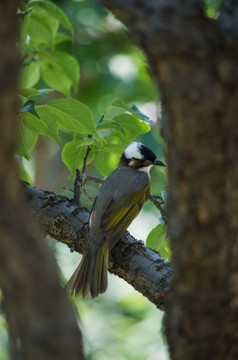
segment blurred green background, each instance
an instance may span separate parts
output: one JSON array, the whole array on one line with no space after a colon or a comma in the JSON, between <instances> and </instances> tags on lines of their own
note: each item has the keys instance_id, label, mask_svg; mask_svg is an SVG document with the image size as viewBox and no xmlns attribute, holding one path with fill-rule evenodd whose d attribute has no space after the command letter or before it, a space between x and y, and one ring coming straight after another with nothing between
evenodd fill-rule
<instances>
[{"instance_id":1,"label":"blurred green background","mask_svg":"<svg viewBox=\"0 0 238 360\"><path fill-rule=\"evenodd\" d=\"M75 33L73 43L67 39L57 45L57 49L72 55L78 60L80 67L80 79L78 87L74 93L74 97L88 106L92 112L96 122L98 122L109 104L118 98L122 99L127 105L136 104L141 111L153 120L152 131L140 136L137 140L142 142L151 148L164 162L165 152L165 146L160 134L160 97L156 87L149 74L149 70L143 53L130 41L127 29L108 12L93 1L87 0L54 1L61 8L71 21ZM107 292L94 300L90 299L72 298L73 305L79 312L78 320L84 337L86 359L99 360L143 360L168 359L168 354L161 330L163 313L126 283L117 277L109 275L109 286ZM39 188L63 194L72 198L72 193L62 187L73 188L73 180L68 169L62 161L61 156L61 150L55 141L40 135L30 161L23 160L24 164L31 176L33 185ZM141 213L128 230L137 238L145 241L149 233L159 222L160 214L151 202L147 202ZM52 239L47 239L49 246L57 257L63 284L69 279L80 259L80 254L71 254L68 248ZM167 181L166 171L157 168L151 170L151 193L160 194ZM9 344L6 323L0 313L0 360L9 360L8 349ZM207 4L207 14L212 18L217 18L220 1L210 0ZM99 188L96 184L91 183L86 185L88 193L94 196ZM58 93L50 94L37 100L39 104L44 103L54 96L63 96ZM92 163L86 168L87 172L95 175L102 176ZM60 136L63 143L69 141L72 135L61 132ZM40 79L35 88L39 89L49 87ZM92 204L88 199L82 197L83 205L89 209Z\"/></svg>"}]
</instances>

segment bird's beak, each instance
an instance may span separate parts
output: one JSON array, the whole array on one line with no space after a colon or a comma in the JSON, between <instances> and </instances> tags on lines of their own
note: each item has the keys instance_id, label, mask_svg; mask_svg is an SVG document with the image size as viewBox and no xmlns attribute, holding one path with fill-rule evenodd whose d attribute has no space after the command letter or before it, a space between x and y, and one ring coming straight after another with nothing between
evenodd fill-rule
<instances>
[{"instance_id":1,"label":"bird's beak","mask_svg":"<svg viewBox=\"0 0 238 360\"><path fill-rule=\"evenodd\" d=\"M156 165L166 167L166 165L161 161L157 158L156 158L153 164L154 165Z\"/></svg>"}]
</instances>

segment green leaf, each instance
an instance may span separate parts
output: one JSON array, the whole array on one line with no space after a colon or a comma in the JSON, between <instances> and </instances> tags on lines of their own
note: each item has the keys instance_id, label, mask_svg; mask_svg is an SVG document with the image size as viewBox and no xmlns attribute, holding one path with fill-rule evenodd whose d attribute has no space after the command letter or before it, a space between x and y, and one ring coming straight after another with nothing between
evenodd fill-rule
<instances>
[{"instance_id":1,"label":"green leaf","mask_svg":"<svg viewBox=\"0 0 238 360\"><path fill-rule=\"evenodd\" d=\"M98 135L96 131L94 121L91 113L88 107L80 102L76 100L71 98L65 99L58 99L50 101L47 106L57 117L59 123L66 131L70 131L81 134L89 134L93 135L98 138Z\"/></svg>"},{"instance_id":2,"label":"green leaf","mask_svg":"<svg viewBox=\"0 0 238 360\"><path fill-rule=\"evenodd\" d=\"M19 116L19 120L23 122L23 123L26 127L40 135L44 135L47 136L52 137L48 129L48 127L42 119L38 118L30 113L31 112L26 112L24 113L20 113Z\"/></svg>"},{"instance_id":3,"label":"green leaf","mask_svg":"<svg viewBox=\"0 0 238 360\"><path fill-rule=\"evenodd\" d=\"M36 110L41 120L43 120L48 126L48 130L50 135L58 144L61 148L61 142L58 133L60 126L59 122L58 121L58 116L46 105L42 105L40 106L36 106Z\"/></svg>"},{"instance_id":4,"label":"green leaf","mask_svg":"<svg viewBox=\"0 0 238 360\"><path fill-rule=\"evenodd\" d=\"M116 116L122 113L124 113L124 109L114 106L110 106L105 110L103 120L102 122L97 125L99 125L105 122L110 122L112 118L113 119Z\"/></svg>"},{"instance_id":5,"label":"green leaf","mask_svg":"<svg viewBox=\"0 0 238 360\"><path fill-rule=\"evenodd\" d=\"M86 156L87 147L85 146L79 147L78 144L77 140L73 139L75 140L69 141L71 142L66 143L62 151L62 159L63 161L69 169L72 174L75 174L77 168L80 169L83 165L83 161L85 154Z\"/></svg>"},{"instance_id":6,"label":"green leaf","mask_svg":"<svg viewBox=\"0 0 238 360\"><path fill-rule=\"evenodd\" d=\"M25 66L21 69L20 86L22 88L31 88L38 83L38 82L40 78L40 69L39 62L34 61L29 64L30 65Z\"/></svg>"},{"instance_id":7,"label":"green leaf","mask_svg":"<svg viewBox=\"0 0 238 360\"><path fill-rule=\"evenodd\" d=\"M31 130L27 127L24 125L22 121L19 121L19 134L18 143L17 154L18 154L24 157L28 160L30 160L30 153L31 151L34 147L36 143L38 136L36 132Z\"/></svg>"},{"instance_id":8,"label":"green leaf","mask_svg":"<svg viewBox=\"0 0 238 360\"><path fill-rule=\"evenodd\" d=\"M134 115L146 122L150 124L154 122L147 116L141 112L135 104L133 104L129 106L125 104L122 100L118 99L116 101L112 103L112 106L117 107L118 107L125 110L125 111L129 112Z\"/></svg>"},{"instance_id":9,"label":"green leaf","mask_svg":"<svg viewBox=\"0 0 238 360\"><path fill-rule=\"evenodd\" d=\"M148 123L152 124L153 122L150 118L141 112L136 105L133 104L130 106L129 107L131 110L133 114L135 114L144 121Z\"/></svg>"},{"instance_id":10,"label":"green leaf","mask_svg":"<svg viewBox=\"0 0 238 360\"><path fill-rule=\"evenodd\" d=\"M81 169L82 168L84 160L87 150L88 146L81 146L78 140L79 139L73 139L73 140L65 144L65 145L62 151L62 159L71 172L71 174L75 175L77 167L79 169ZM91 150L88 155L87 164L88 164L93 160L94 156L95 155L94 150Z\"/></svg>"},{"instance_id":11,"label":"green leaf","mask_svg":"<svg viewBox=\"0 0 238 360\"><path fill-rule=\"evenodd\" d=\"M162 243L159 250L160 255L166 260L170 260L171 258L171 251L169 243L169 239L167 236Z\"/></svg>"},{"instance_id":12,"label":"green leaf","mask_svg":"<svg viewBox=\"0 0 238 360\"><path fill-rule=\"evenodd\" d=\"M45 10L37 8L38 9L31 11L28 15L30 18L29 25L27 31L30 38L30 44L34 47L38 44L50 44L53 40L53 39L56 34L59 24L60 23L53 18L54 17L49 16Z\"/></svg>"},{"instance_id":13,"label":"green leaf","mask_svg":"<svg viewBox=\"0 0 238 360\"><path fill-rule=\"evenodd\" d=\"M79 136L81 137L76 136L75 139L76 140L78 141L78 146L90 146L95 143L95 139L91 137L89 138L90 137L85 137Z\"/></svg>"},{"instance_id":14,"label":"green leaf","mask_svg":"<svg viewBox=\"0 0 238 360\"><path fill-rule=\"evenodd\" d=\"M45 96L46 94L51 92L55 90L53 89L40 89L38 90L34 88L23 88L18 90L19 95L26 97L26 98L31 97L42 95Z\"/></svg>"},{"instance_id":15,"label":"green leaf","mask_svg":"<svg viewBox=\"0 0 238 360\"><path fill-rule=\"evenodd\" d=\"M70 32L73 36L73 28L71 23L68 18L62 10L52 2L50 1L44 0L44 2L42 2L42 4L47 11L54 17L59 20L59 21L63 26L65 28L70 31Z\"/></svg>"},{"instance_id":16,"label":"green leaf","mask_svg":"<svg viewBox=\"0 0 238 360\"><path fill-rule=\"evenodd\" d=\"M166 239L167 235L167 231L166 227L159 224L153 229L152 230L149 234L146 241L146 245L152 249L159 251L162 244L165 239Z\"/></svg>"},{"instance_id":17,"label":"green leaf","mask_svg":"<svg viewBox=\"0 0 238 360\"><path fill-rule=\"evenodd\" d=\"M35 109L35 102L32 100L28 100L30 101L27 101L19 111L21 113L25 113L27 112L32 114L36 117L39 118L39 117Z\"/></svg>"},{"instance_id":18,"label":"green leaf","mask_svg":"<svg viewBox=\"0 0 238 360\"><path fill-rule=\"evenodd\" d=\"M119 161L120 156L119 156L114 153L105 151L104 152L102 148L102 151L97 151L95 156L95 160L94 162L96 167L100 172L103 176L107 176L114 170L115 170Z\"/></svg>"},{"instance_id":19,"label":"green leaf","mask_svg":"<svg viewBox=\"0 0 238 360\"><path fill-rule=\"evenodd\" d=\"M70 41L71 43L72 39L71 36L68 35L68 34L60 32L57 32L57 33L54 40L55 44L58 44L63 42Z\"/></svg>"},{"instance_id":20,"label":"green leaf","mask_svg":"<svg viewBox=\"0 0 238 360\"><path fill-rule=\"evenodd\" d=\"M122 100L118 99L116 101L112 103L112 106L118 107L123 109L131 113L132 111L129 107L129 106L125 104Z\"/></svg>"},{"instance_id":21,"label":"green leaf","mask_svg":"<svg viewBox=\"0 0 238 360\"><path fill-rule=\"evenodd\" d=\"M23 89L19 89L18 91L19 95L29 98L28 97L36 96L40 95L38 91L39 90L37 90L33 88L25 88Z\"/></svg>"},{"instance_id":22,"label":"green leaf","mask_svg":"<svg viewBox=\"0 0 238 360\"><path fill-rule=\"evenodd\" d=\"M30 46L29 45L29 41L27 41L28 30L29 22L29 16L25 16L23 21L20 22L19 41L19 47L20 49L29 50Z\"/></svg>"},{"instance_id":23,"label":"green leaf","mask_svg":"<svg viewBox=\"0 0 238 360\"><path fill-rule=\"evenodd\" d=\"M51 1L43 0L33 0L29 2L28 1L28 6L41 6L45 8L51 16L55 17L63 26L64 28L68 29L71 33L73 36L73 28L71 23L63 11Z\"/></svg>"},{"instance_id":24,"label":"green leaf","mask_svg":"<svg viewBox=\"0 0 238 360\"><path fill-rule=\"evenodd\" d=\"M23 181L25 181L31 185L32 183L32 182L31 178L29 174L25 168L21 163L17 162L18 166L19 178Z\"/></svg>"},{"instance_id":25,"label":"green leaf","mask_svg":"<svg viewBox=\"0 0 238 360\"><path fill-rule=\"evenodd\" d=\"M122 127L125 133L125 135L124 135L120 132L118 132L118 135L121 140L125 142L130 142L134 140L138 135L138 134L145 133L150 131L150 126L138 118L129 114L118 114L112 121L112 122L117 123Z\"/></svg>"},{"instance_id":26,"label":"green leaf","mask_svg":"<svg viewBox=\"0 0 238 360\"><path fill-rule=\"evenodd\" d=\"M69 97L71 92L70 90L72 86L76 92L78 87L79 77L79 65L77 61L73 56L66 54L62 52L55 52L51 54L43 51L39 52L39 53L42 78L47 85L59 91Z\"/></svg>"},{"instance_id":27,"label":"green leaf","mask_svg":"<svg viewBox=\"0 0 238 360\"><path fill-rule=\"evenodd\" d=\"M125 135L126 135L123 129L120 125L120 124L113 122L111 122L107 121L109 122L104 122L98 125L97 126L97 131L103 130L107 130L109 129L114 130L118 130L118 129Z\"/></svg>"},{"instance_id":28,"label":"green leaf","mask_svg":"<svg viewBox=\"0 0 238 360\"><path fill-rule=\"evenodd\" d=\"M102 147L96 147L96 148L97 153L98 151L105 152L113 153L117 155L121 156L124 150L125 150L124 146L117 144L106 144Z\"/></svg>"},{"instance_id":29,"label":"green leaf","mask_svg":"<svg viewBox=\"0 0 238 360\"><path fill-rule=\"evenodd\" d=\"M38 92L41 94L39 95L45 96L45 95L54 91L54 89L49 89L51 88L47 89L38 89Z\"/></svg>"},{"instance_id":30,"label":"green leaf","mask_svg":"<svg viewBox=\"0 0 238 360\"><path fill-rule=\"evenodd\" d=\"M139 118L136 116L129 114L121 113L117 115L110 121L104 121L98 124L97 129L98 131L107 130L114 130L114 131L122 142L127 143L131 142L133 140L141 133L145 133L149 131L150 131L150 126L145 123Z\"/></svg>"}]
</instances>

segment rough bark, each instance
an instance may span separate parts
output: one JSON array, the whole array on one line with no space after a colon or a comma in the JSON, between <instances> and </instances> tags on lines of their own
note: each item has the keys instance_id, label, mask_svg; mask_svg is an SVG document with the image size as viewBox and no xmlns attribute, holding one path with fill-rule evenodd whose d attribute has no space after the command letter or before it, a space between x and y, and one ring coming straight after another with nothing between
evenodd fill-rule
<instances>
[{"instance_id":1,"label":"rough bark","mask_svg":"<svg viewBox=\"0 0 238 360\"><path fill-rule=\"evenodd\" d=\"M1 203L0 210L0 284L4 300L4 308L14 349L13 358L34 360L67 359L83 359L81 334L72 308L58 279L56 262L50 254L46 246L40 238L40 229L32 216L26 200L22 193L22 187L18 180L18 176L13 155L15 149L17 128L16 113L17 106L16 95L18 72L18 56L16 48L16 40L17 26L16 13L19 0L0 0L0 42L1 46L0 67L0 199Z\"/></svg>"},{"instance_id":2,"label":"rough bark","mask_svg":"<svg viewBox=\"0 0 238 360\"><path fill-rule=\"evenodd\" d=\"M160 309L164 309L166 298L166 294L170 286L173 272L169 263L160 257L158 253L148 248L140 242L136 240L127 232L123 238L111 251L109 262L109 271L114 274L119 276L129 283L146 297ZM75 206L74 202L63 196L56 195L52 192L43 191L32 187L26 183L25 187L26 193L31 206L40 223L41 227L46 234L67 245L72 249L81 253L85 253L88 245L87 240L89 213L87 209Z\"/></svg>"},{"instance_id":3,"label":"rough bark","mask_svg":"<svg viewBox=\"0 0 238 360\"><path fill-rule=\"evenodd\" d=\"M166 320L166 333L172 359L211 359L234 360L238 358L238 196L238 167L237 163L238 145L237 104L238 92L237 1L224 1L224 12L218 22L208 19L204 14L201 0L155 0L141 1L103 0L102 3L115 13L127 27L132 37L144 50L147 56L151 71L158 82L162 95L164 113L163 117L162 132L168 143L168 159L170 194L168 206L169 220L169 229L176 277L168 300Z\"/></svg>"}]
</instances>

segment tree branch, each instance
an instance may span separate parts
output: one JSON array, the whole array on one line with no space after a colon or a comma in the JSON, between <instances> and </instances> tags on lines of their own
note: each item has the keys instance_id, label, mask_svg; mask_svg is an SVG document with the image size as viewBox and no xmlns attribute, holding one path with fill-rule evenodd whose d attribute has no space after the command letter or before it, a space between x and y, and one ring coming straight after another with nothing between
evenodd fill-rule
<instances>
[{"instance_id":1,"label":"tree branch","mask_svg":"<svg viewBox=\"0 0 238 360\"><path fill-rule=\"evenodd\" d=\"M161 257L157 252L150 249L135 239L127 231L125 235L116 245L111 252L109 260L109 271L114 274L122 278L140 292L159 308L164 309L166 297L166 293L168 292L173 272L171 265ZM87 209L77 207L72 200L60 195L56 195L52 192L43 191L30 186L29 184L25 184L26 194L37 217L44 232L59 241L66 244L69 248L81 253L85 253L87 248L87 240L89 213Z\"/></svg>"}]
</instances>

